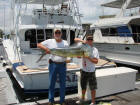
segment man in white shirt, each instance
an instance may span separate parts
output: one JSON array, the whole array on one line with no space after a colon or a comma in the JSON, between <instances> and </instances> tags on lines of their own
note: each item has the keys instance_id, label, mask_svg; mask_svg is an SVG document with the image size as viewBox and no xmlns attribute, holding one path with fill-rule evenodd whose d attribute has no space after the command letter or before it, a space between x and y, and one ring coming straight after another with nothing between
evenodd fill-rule
<instances>
[{"instance_id":1,"label":"man in white shirt","mask_svg":"<svg viewBox=\"0 0 140 105\"><path fill-rule=\"evenodd\" d=\"M97 83L95 73L95 64L99 63L98 62L99 54L97 48L93 47L93 36L87 36L86 39L86 41L79 39L81 38L77 38L73 39L76 41L74 42L80 42L88 44L91 47L92 51L92 55L87 57L85 55L82 59L82 65L81 78L80 82L82 90L82 95L80 100L75 103L80 104L84 102L85 98L85 96L87 85L89 82L89 86L91 91L92 101L90 105L95 105L95 97L96 91L95 91L97 88Z\"/></svg>"},{"instance_id":2,"label":"man in white shirt","mask_svg":"<svg viewBox=\"0 0 140 105\"><path fill-rule=\"evenodd\" d=\"M60 103L61 105L65 105L65 92L66 76L66 59L67 58L54 55L51 55L49 59L49 97L48 95L49 99L49 105L53 105L54 103L55 83L56 83L57 75L58 74L59 74L60 86ZM46 51L47 54L50 54L51 53L49 49L54 48L61 48L68 47L68 45L67 41L61 39L63 38L61 38L62 34L61 29L57 28L55 29L54 30L54 39L49 39L42 42L37 45L40 48Z\"/></svg>"}]
</instances>

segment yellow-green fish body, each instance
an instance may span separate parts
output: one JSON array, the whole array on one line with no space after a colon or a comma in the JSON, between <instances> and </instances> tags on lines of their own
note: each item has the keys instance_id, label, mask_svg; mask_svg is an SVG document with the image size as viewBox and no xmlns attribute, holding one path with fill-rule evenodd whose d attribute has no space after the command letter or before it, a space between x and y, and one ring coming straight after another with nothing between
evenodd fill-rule
<instances>
[{"instance_id":1,"label":"yellow-green fish body","mask_svg":"<svg viewBox=\"0 0 140 105\"><path fill-rule=\"evenodd\" d=\"M51 54L64 57L78 57L87 56L91 56L92 52L92 51L91 47L87 44L82 44L82 45L78 47L74 47L60 48L56 48L50 49ZM37 61L38 63L44 56L45 54L46 56L46 52L44 51L43 51L41 56L40 57Z\"/></svg>"}]
</instances>

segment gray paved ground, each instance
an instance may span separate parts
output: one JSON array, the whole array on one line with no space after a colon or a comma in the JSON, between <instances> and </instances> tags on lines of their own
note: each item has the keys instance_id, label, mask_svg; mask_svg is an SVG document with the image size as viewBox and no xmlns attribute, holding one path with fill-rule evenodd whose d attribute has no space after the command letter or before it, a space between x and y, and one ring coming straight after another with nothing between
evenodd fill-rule
<instances>
[{"instance_id":1,"label":"gray paved ground","mask_svg":"<svg viewBox=\"0 0 140 105\"><path fill-rule=\"evenodd\" d=\"M111 103L111 105L140 105L140 83L139 83L137 84L136 85L136 89L132 91L129 91L113 95L100 98L97 98L96 101L97 104L102 103ZM77 94L72 95L66 96L66 105L78 105L75 103L78 99L78 98ZM33 103L29 103L19 104L20 105L47 105L48 103L48 99L44 100L37 101ZM88 101L84 104L82 105L89 105L90 102ZM56 100L56 104L58 104L58 102L59 98L54 99Z\"/></svg>"},{"instance_id":2,"label":"gray paved ground","mask_svg":"<svg viewBox=\"0 0 140 105\"><path fill-rule=\"evenodd\" d=\"M16 98L16 96L13 88L12 87L11 81L10 80L5 70L2 68L1 63L0 64L0 105L14 104L19 102L18 101Z\"/></svg>"}]
</instances>

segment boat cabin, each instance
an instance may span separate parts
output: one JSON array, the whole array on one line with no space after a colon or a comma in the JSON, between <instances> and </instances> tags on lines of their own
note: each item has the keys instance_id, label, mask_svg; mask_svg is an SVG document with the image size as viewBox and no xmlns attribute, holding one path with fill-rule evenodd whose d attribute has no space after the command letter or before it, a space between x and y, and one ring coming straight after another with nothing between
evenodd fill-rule
<instances>
[{"instance_id":1,"label":"boat cabin","mask_svg":"<svg viewBox=\"0 0 140 105\"><path fill-rule=\"evenodd\" d=\"M131 17L115 18L101 19L95 23L91 26L91 30L95 33L93 33L95 42L99 42L114 43L140 43L140 16L135 16Z\"/></svg>"}]
</instances>

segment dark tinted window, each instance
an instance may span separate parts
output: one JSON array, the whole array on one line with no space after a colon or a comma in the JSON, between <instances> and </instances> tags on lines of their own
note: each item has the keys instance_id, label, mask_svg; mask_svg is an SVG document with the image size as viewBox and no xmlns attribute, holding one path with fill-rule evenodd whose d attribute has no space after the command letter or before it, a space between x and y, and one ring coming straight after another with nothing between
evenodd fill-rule
<instances>
[{"instance_id":1,"label":"dark tinted window","mask_svg":"<svg viewBox=\"0 0 140 105\"><path fill-rule=\"evenodd\" d=\"M30 29L32 30L27 30L25 33L25 41L30 41L30 48L37 48L37 43L39 43L43 41L48 39L52 39L53 37L53 29L44 29L46 30L42 29ZM66 31L67 30L62 30L62 35L63 33L62 38L62 39L67 40Z\"/></svg>"},{"instance_id":2,"label":"dark tinted window","mask_svg":"<svg viewBox=\"0 0 140 105\"><path fill-rule=\"evenodd\" d=\"M102 30L101 28L102 35L105 36L117 36L117 29L115 28L103 28Z\"/></svg>"},{"instance_id":3,"label":"dark tinted window","mask_svg":"<svg viewBox=\"0 0 140 105\"><path fill-rule=\"evenodd\" d=\"M53 30L51 29L47 29L45 30L46 38L47 39L52 39L53 37Z\"/></svg>"},{"instance_id":4,"label":"dark tinted window","mask_svg":"<svg viewBox=\"0 0 140 105\"><path fill-rule=\"evenodd\" d=\"M45 40L44 37L44 30L42 29L38 29L36 30L37 32L37 43L39 43Z\"/></svg>"},{"instance_id":5,"label":"dark tinted window","mask_svg":"<svg viewBox=\"0 0 140 105\"><path fill-rule=\"evenodd\" d=\"M66 32L67 31L62 29L62 38L63 40L67 40Z\"/></svg>"},{"instance_id":6,"label":"dark tinted window","mask_svg":"<svg viewBox=\"0 0 140 105\"><path fill-rule=\"evenodd\" d=\"M75 35L75 31L71 30L70 33L70 44L71 46L74 42Z\"/></svg>"},{"instance_id":7,"label":"dark tinted window","mask_svg":"<svg viewBox=\"0 0 140 105\"><path fill-rule=\"evenodd\" d=\"M117 29L115 28L110 28L109 34L111 35L109 36L117 36Z\"/></svg>"},{"instance_id":8,"label":"dark tinted window","mask_svg":"<svg viewBox=\"0 0 140 105\"><path fill-rule=\"evenodd\" d=\"M25 33L25 41L30 41L30 47L32 48L36 48L37 47L36 44L37 43L36 38L36 30L34 29L30 29L32 30L27 30Z\"/></svg>"}]
</instances>

